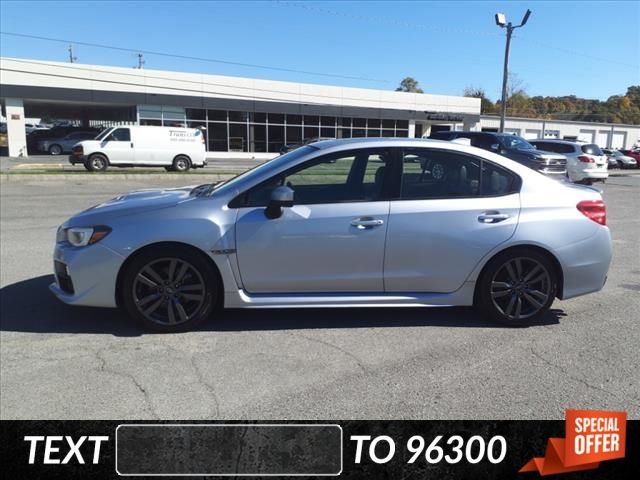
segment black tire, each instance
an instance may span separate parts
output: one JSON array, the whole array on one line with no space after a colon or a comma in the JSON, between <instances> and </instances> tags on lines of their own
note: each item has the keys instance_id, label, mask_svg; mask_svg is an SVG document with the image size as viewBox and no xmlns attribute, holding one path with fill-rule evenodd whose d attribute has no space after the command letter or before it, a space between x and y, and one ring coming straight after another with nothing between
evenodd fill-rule
<instances>
[{"instance_id":1,"label":"black tire","mask_svg":"<svg viewBox=\"0 0 640 480\"><path fill-rule=\"evenodd\" d=\"M191 330L206 319L217 307L220 288L217 274L204 254L188 247L178 246L160 246L148 248L139 253L127 266L123 273L120 288L122 304L128 314L148 330L161 333L173 333Z\"/></svg>"},{"instance_id":2,"label":"black tire","mask_svg":"<svg viewBox=\"0 0 640 480\"><path fill-rule=\"evenodd\" d=\"M51 155L59 155L63 153L63 149L60 145L56 144L52 144L48 149L48 153Z\"/></svg>"},{"instance_id":3,"label":"black tire","mask_svg":"<svg viewBox=\"0 0 640 480\"><path fill-rule=\"evenodd\" d=\"M168 172L172 172L174 171L173 166L165 166L164 169Z\"/></svg>"},{"instance_id":4,"label":"black tire","mask_svg":"<svg viewBox=\"0 0 640 480\"><path fill-rule=\"evenodd\" d=\"M191 164L190 160L187 156L183 155L179 155L173 159L173 171L180 172L187 172L191 168Z\"/></svg>"},{"instance_id":5,"label":"black tire","mask_svg":"<svg viewBox=\"0 0 640 480\"><path fill-rule=\"evenodd\" d=\"M538 250L527 248L518 248L498 254L487 263L479 279L476 292L476 307L489 319L499 323L513 327L525 327L534 324L547 313L556 296L557 288L557 277L555 268L549 258ZM518 263L520 267L518 272Z\"/></svg>"},{"instance_id":6,"label":"black tire","mask_svg":"<svg viewBox=\"0 0 640 480\"><path fill-rule=\"evenodd\" d=\"M91 171L89 167L89 166L88 162L84 162L86 163L83 163L84 168L88 171Z\"/></svg>"},{"instance_id":7,"label":"black tire","mask_svg":"<svg viewBox=\"0 0 640 480\"><path fill-rule=\"evenodd\" d=\"M88 170L93 172L98 171L106 171L108 167L108 160L104 155L100 154L93 154L86 160L85 166Z\"/></svg>"}]
</instances>

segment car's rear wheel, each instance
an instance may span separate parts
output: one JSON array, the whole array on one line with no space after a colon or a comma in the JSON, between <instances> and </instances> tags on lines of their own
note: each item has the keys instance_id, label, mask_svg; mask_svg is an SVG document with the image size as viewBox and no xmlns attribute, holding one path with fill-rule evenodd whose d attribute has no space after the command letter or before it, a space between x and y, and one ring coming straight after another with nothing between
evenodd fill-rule
<instances>
[{"instance_id":1,"label":"car's rear wheel","mask_svg":"<svg viewBox=\"0 0 640 480\"><path fill-rule=\"evenodd\" d=\"M162 247L149 249L139 254L127 267L122 280L121 288L123 304L129 315L141 323L147 329L158 332L169 333L190 330L206 319L216 306L218 291L217 277L215 271L203 254L187 248L173 246L169 248Z\"/></svg>"},{"instance_id":2,"label":"car's rear wheel","mask_svg":"<svg viewBox=\"0 0 640 480\"><path fill-rule=\"evenodd\" d=\"M87 159L87 163L85 165L89 171L105 171L108 167L108 160L104 155L100 154L93 154Z\"/></svg>"},{"instance_id":3,"label":"car's rear wheel","mask_svg":"<svg viewBox=\"0 0 640 480\"><path fill-rule=\"evenodd\" d=\"M477 296L477 304L487 317L497 322L511 326L520 327L531 325L540 319L549 309L555 298L557 289L557 281L554 266L545 254L533 249L518 249L505 252L498 255L488 262L479 280Z\"/></svg>"},{"instance_id":4,"label":"car's rear wheel","mask_svg":"<svg viewBox=\"0 0 640 480\"><path fill-rule=\"evenodd\" d=\"M184 155L179 155L174 159L173 164L173 170L179 172L185 172L189 170L191 166L191 163L188 157Z\"/></svg>"},{"instance_id":5,"label":"car's rear wheel","mask_svg":"<svg viewBox=\"0 0 640 480\"><path fill-rule=\"evenodd\" d=\"M54 144L50 146L48 150L49 154L54 155L60 155L63 151L62 147L60 145Z\"/></svg>"}]
</instances>

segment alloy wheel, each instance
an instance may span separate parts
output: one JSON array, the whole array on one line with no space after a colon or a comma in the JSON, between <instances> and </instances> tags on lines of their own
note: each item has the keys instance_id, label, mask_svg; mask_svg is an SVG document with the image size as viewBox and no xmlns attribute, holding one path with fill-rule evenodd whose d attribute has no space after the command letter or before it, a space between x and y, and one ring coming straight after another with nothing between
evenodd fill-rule
<instances>
[{"instance_id":1,"label":"alloy wheel","mask_svg":"<svg viewBox=\"0 0 640 480\"><path fill-rule=\"evenodd\" d=\"M524 320L535 315L545 307L551 294L552 286L551 277L546 267L535 259L526 257L517 257L506 261L496 272L492 280L490 293L493 304L502 314L512 320Z\"/></svg>"},{"instance_id":2,"label":"alloy wheel","mask_svg":"<svg viewBox=\"0 0 640 480\"><path fill-rule=\"evenodd\" d=\"M133 300L138 311L147 319L157 324L174 326L188 321L198 314L204 302L206 292L205 283L199 271L191 264L182 259L174 258L162 258L148 263L139 270L133 282Z\"/></svg>"}]
</instances>

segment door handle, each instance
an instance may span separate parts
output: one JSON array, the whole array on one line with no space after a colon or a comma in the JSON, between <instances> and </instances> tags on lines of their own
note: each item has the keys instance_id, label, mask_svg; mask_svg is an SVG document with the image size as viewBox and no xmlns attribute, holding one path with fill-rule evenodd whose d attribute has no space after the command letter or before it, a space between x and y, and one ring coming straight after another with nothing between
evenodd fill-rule
<instances>
[{"instance_id":1,"label":"door handle","mask_svg":"<svg viewBox=\"0 0 640 480\"><path fill-rule=\"evenodd\" d=\"M133 142L130 143L131 148L135 147L134 146Z\"/></svg>"},{"instance_id":2,"label":"door handle","mask_svg":"<svg viewBox=\"0 0 640 480\"><path fill-rule=\"evenodd\" d=\"M477 218L480 223L498 223L502 221L507 220L510 216L507 214L503 214L497 211L487 211L480 214Z\"/></svg>"},{"instance_id":3,"label":"door handle","mask_svg":"<svg viewBox=\"0 0 640 480\"><path fill-rule=\"evenodd\" d=\"M380 219L375 219L371 217L361 217L350 221L351 225L361 230L366 229L371 229L383 225L384 221Z\"/></svg>"}]
</instances>

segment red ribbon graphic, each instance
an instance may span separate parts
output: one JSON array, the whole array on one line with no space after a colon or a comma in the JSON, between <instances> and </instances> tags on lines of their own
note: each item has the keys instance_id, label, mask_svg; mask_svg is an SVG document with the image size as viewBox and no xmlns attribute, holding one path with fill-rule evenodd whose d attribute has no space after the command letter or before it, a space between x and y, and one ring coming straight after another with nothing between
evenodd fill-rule
<instances>
[{"instance_id":1,"label":"red ribbon graphic","mask_svg":"<svg viewBox=\"0 0 640 480\"><path fill-rule=\"evenodd\" d=\"M567 410L565 424L566 438L549 438L544 457L533 458L522 467L519 472L537 472L542 476L570 472L594 469L598 468L601 461L625 457L626 423L626 412L616 412L581 410Z\"/></svg>"}]
</instances>

